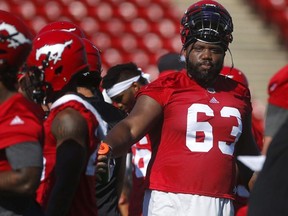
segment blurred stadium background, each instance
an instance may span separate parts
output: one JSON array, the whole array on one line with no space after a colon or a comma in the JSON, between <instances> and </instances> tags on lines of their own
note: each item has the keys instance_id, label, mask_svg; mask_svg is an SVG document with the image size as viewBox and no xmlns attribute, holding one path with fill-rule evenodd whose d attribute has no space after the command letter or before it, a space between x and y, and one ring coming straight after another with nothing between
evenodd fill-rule
<instances>
[{"instance_id":1,"label":"blurred stadium background","mask_svg":"<svg viewBox=\"0 0 288 216\"><path fill-rule=\"evenodd\" d=\"M187 7L196 2L195 0L79 0L0 0L0 9L13 12L23 18L35 34L47 23L62 20L69 20L80 26L85 32L86 36L102 50L103 74L111 65L132 61L138 64L144 72L149 73L152 79L156 79L158 72L156 66L156 61L159 56L169 51L181 52L181 44L179 34L180 18ZM230 47L232 56L227 52L225 64L230 66L234 61L234 66L243 71L248 78L253 97L266 105L267 95L267 86L269 78L279 69L287 63L288 55L288 0L217 0L230 12L234 22L234 40Z\"/></svg>"}]
</instances>

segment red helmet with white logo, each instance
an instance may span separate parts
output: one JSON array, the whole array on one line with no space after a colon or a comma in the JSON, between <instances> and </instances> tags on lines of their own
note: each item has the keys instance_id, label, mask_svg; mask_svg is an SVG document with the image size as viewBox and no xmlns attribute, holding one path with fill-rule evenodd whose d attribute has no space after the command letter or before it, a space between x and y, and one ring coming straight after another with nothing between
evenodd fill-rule
<instances>
[{"instance_id":1,"label":"red helmet with white logo","mask_svg":"<svg viewBox=\"0 0 288 216\"><path fill-rule=\"evenodd\" d=\"M84 31L77 25L72 22L68 21L55 21L57 22L53 22L46 25L40 30L38 34L42 34L43 32L52 31L60 30L69 32L73 33L82 38L86 38Z\"/></svg>"},{"instance_id":2,"label":"red helmet with white logo","mask_svg":"<svg viewBox=\"0 0 288 216\"><path fill-rule=\"evenodd\" d=\"M232 19L229 13L222 5L215 1L209 0L202 0L190 6L186 11L181 21L181 40L183 45L183 49L186 49L190 44L195 42L198 40L210 43L222 44L226 51L228 44L232 42L233 36L232 38L233 26Z\"/></svg>"},{"instance_id":3,"label":"red helmet with white logo","mask_svg":"<svg viewBox=\"0 0 288 216\"><path fill-rule=\"evenodd\" d=\"M25 61L31 50L32 44L32 35L28 28L23 21L12 13L0 10L0 70L5 70L9 69L15 72L20 68Z\"/></svg>"},{"instance_id":4,"label":"red helmet with white logo","mask_svg":"<svg viewBox=\"0 0 288 216\"><path fill-rule=\"evenodd\" d=\"M220 73L220 75L222 75L232 79L246 86L247 88L249 85L248 80L246 76L243 72L238 69L233 67L233 68L226 66L224 66Z\"/></svg>"},{"instance_id":5,"label":"red helmet with white logo","mask_svg":"<svg viewBox=\"0 0 288 216\"><path fill-rule=\"evenodd\" d=\"M27 67L30 68L36 67L44 72L44 81L51 84L54 91L59 91L70 81L72 76L79 72L88 71L89 69L86 56L86 51L83 42L81 38L74 34L69 32L58 30L41 33L33 40L33 47L31 52L27 60Z\"/></svg>"}]
</instances>

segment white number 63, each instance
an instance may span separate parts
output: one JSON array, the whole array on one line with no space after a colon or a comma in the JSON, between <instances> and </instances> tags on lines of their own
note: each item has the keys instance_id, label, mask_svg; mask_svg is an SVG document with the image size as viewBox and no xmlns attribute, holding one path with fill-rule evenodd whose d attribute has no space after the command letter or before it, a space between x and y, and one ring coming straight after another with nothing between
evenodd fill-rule
<instances>
[{"instance_id":1,"label":"white number 63","mask_svg":"<svg viewBox=\"0 0 288 216\"><path fill-rule=\"evenodd\" d=\"M187 123L186 142L186 146L193 152L208 152L213 146L213 129L212 125L208 122L197 122L197 113L204 113L208 116L214 116L214 112L208 105L202 104L197 104L197 103L190 106L188 110ZM242 127L241 116L239 110L235 108L231 107L223 107L220 112L221 117L227 118L231 117L236 117L239 126L233 126L230 134L235 137L234 142L229 145L223 141L218 141L218 146L222 153L229 155L233 155L235 144L237 142L242 131ZM196 142L196 132L201 131L205 134L205 138L203 142Z\"/></svg>"}]
</instances>

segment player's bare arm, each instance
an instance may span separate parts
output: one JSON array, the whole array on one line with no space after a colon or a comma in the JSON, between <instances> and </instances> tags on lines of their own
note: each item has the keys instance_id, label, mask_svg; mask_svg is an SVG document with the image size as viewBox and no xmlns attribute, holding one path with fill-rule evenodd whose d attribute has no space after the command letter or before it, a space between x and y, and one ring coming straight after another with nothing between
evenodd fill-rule
<instances>
[{"instance_id":1,"label":"player's bare arm","mask_svg":"<svg viewBox=\"0 0 288 216\"><path fill-rule=\"evenodd\" d=\"M79 112L71 108L66 108L66 109L60 112L56 117L53 122L51 130L57 141L57 149L66 139L71 139L75 140L78 144L85 147L87 145L88 133L87 134L88 129L86 121Z\"/></svg>"},{"instance_id":2,"label":"player's bare arm","mask_svg":"<svg viewBox=\"0 0 288 216\"><path fill-rule=\"evenodd\" d=\"M83 170L86 159L86 146L88 142L88 129L87 124L85 120L80 114L80 113L73 109L67 108L59 113L54 120L52 126L51 130L57 141L57 147L56 160L55 173L57 181L56 181L48 203L47 212L47 216L54 215L65 215L70 207L73 197L78 185L81 173Z\"/></svg>"},{"instance_id":3,"label":"player's bare arm","mask_svg":"<svg viewBox=\"0 0 288 216\"><path fill-rule=\"evenodd\" d=\"M40 143L36 142L32 143L28 142L26 143L22 143L16 144L3 150L6 156L12 169L8 171L4 171L0 172L0 195L11 196L29 196L34 195L35 191L38 187L42 170L42 165L41 148ZM18 158L20 154L22 157Z\"/></svg>"},{"instance_id":4,"label":"player's bare arm","mask_svg":"<svg viewBox=\"0 0 288 216\"><path fill-rule=\"evenodd\" d=\"M162 113L162 107L155 100L148 96L143 95L138 98L136 103L130 114L123 120L116 125L108 134L104 141L105 142L112 146L113 152L113 156L118 157L127 153L128 150L131 146L133 144L143 137L149 130L151 125L153 125L160 117Z\"/></svg>"},{"instance_id":5,"label":"player's bare arm","mask_svg":"<svg viewBox=\"0 0 288 216\"><path fill-rule=\"evenodd\" d=\"M237 147L236 152L237 156L240 155L259 155L260 153L254 138L252 132L251 125L251 113L247 118L247 119L243 121L243 129L242 134L240 139L241 139L244 141Z\"/></svg>"},{"instance_id":6,"label":"player's bare arm","mask_svg":"<svg viewBox=\"0 0 288 216\"><path fill-rule=\"evenodd\" d=\"M40 180L39 173L41 173L42 168L32 167L26 167L28 168L24 168L17 170L2 172L0 174L0 194L5 195L11 196L12 195L29 196L34 194Z\"/></svg>"}]
</instances>

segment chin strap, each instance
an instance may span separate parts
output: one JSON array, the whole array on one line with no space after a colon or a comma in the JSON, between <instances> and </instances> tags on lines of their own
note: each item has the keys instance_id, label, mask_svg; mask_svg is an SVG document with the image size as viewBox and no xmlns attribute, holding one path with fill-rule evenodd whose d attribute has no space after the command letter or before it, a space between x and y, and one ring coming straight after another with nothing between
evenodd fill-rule
<instances>
[{"instance_id":1,"label":"chin strap","mask_svg":"<svg viewBox=\"0 0 288 216\"><path fill-rule=\"evenodd\" d=\"M230 55L231 62L230 73L234 67L234 63L232 53L230 49L229 48L227 49Z\"/></svg>"}]
</instances>

